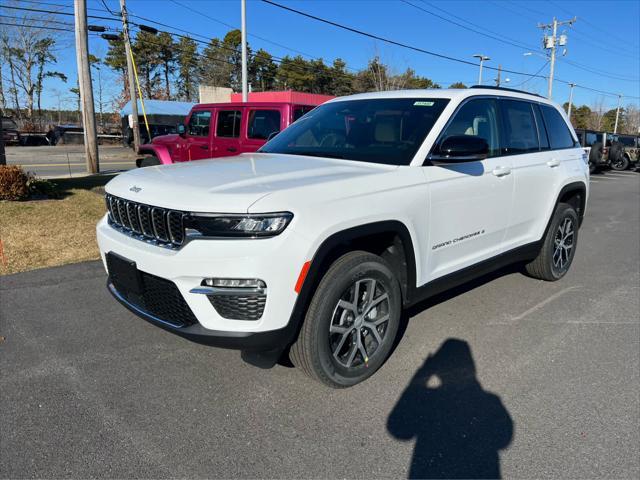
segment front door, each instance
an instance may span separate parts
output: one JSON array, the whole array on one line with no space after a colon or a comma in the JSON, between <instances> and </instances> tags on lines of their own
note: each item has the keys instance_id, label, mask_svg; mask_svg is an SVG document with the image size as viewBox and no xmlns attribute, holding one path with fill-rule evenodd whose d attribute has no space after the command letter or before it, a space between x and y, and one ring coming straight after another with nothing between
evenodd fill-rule
<instances>
[{"instance_id":1,"label":"front door","mask_svg":"<svg viewBox=\"0 0 640 480\"><path fill-rule=\"evenodd\" d=\"M435 146L448 137L455 135L474 135L485 139L489 146L489 158L479 161L423 167L429 191L429 211L424 213L429 217L429 238L424 281L430 281L497 255L502 252L513 196L514 181L511 172L511 158L501 156L499 117L498 107L495 99L477 98L468 101L461 106L441 135Z\"/></svg>"},{"instance_id":2,"label":"front door","mask_svg":"<svg viewBox=\"0 0 640 480\"><path fill-rule=\"evenodd\" d=\"M211 158L210 145L210 129L212 117L212 111L208 110L195 110L191 114L187 128L187 132L186 136L187 144L186 161Z\"/></svg>"}]
</instances>

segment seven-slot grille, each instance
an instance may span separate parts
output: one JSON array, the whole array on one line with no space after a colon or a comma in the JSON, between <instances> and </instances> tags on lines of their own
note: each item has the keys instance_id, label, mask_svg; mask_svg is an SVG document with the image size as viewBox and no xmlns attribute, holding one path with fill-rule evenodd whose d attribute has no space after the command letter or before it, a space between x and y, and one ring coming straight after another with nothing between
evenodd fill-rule
<instances>
[{"instance_id":1,"label":"seven-slot grille","mask_svg":"<svg viewBox=\"0 0 640 480\"><path fill-rule=\"evenodd\" d=\"M146 205L128 200L108 194L105 198L109 216L110 224L117 227L123 232L135 237L154 241L167 247L178 248L183 244L185 236L184 231L184 212Z\"/></svg>"}]
</instances>

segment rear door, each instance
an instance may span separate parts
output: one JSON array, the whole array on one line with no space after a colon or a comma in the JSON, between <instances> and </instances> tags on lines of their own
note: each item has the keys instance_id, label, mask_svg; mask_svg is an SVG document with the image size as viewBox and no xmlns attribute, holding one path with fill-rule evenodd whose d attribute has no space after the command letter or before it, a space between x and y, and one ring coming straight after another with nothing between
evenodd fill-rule
<instances>
[{"instance_id":1,"label":"rear door","mask_svg":"<svg viewBox=\"0 0 640 480\"><path fill-rule=\"evenodd\" d=\"M245 107L230 106L229 108L221 107L216 108L216 119L215 128L211 151L211 157L218 157L233 156L241 153L241 131Z\"/></svg>"},{"instance_id":2,"label":"rear door","mask_svg":"<svg viewBox=\"0 0 640 480\"><path fill-rule=\"evenodd\" d=\"M194 110L191 115L187 126L187 130L185 138L186 142L186 161L210 158L210 140L212 117L212 110Z\"/></svg>"},{"instance_id":3,"label":"rear door","mask_svg":"<svg viewBox=\"0 0 640 480\"><path fill-rule=\"evenodd\" d=\"M562 163L565 159L561 152L551 150L549 140L542 113L538 104L521 100L499 99L503 121L503 154L511 156L515 188L514 200L504 247L508 250L538 240L542 226L546 221L545 215L551 203L556 201L553 197L562 176Z\"/></svg>"},{"instance_id":4,"label":"rear door","mask_svg":"<svg viewBox=\"0 0 640 480\"><path fill-rule=\"evenodd\" d=\"M241 148L241 152L255 152L264 144L272 133L277 133L286 127L285 121L284 108L275 106L270 108L262 107L247 107L247 116L246 129L244 133Z\"/></svg>"}]
</instances>

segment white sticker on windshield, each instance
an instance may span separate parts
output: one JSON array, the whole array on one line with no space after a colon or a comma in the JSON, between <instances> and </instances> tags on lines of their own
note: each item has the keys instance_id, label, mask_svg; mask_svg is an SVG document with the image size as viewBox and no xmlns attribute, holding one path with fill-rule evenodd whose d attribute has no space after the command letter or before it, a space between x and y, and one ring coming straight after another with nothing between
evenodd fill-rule
<instances>
[{"instance_id":1,"label":"white sticker on windshield","mask_svg":"<svg viewBox=\"0 0 640 480\"><path fill-rule=\"evenodd\" d=\"M417 101L412 105L417 106L425 106L430 107L434 105L434 102L432 101Z\"/></svg>"}]
</instances>

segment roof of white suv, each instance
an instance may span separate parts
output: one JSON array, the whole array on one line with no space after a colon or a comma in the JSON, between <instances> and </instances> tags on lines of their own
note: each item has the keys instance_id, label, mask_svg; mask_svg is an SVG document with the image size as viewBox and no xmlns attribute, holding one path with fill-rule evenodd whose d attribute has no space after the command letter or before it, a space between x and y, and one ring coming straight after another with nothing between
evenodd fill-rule
<instances>
[{"instance_id":1,"label":"roof of white suv","mask_svg":"<svg viewBox=\"0 0 640 480\"><path fill-rule=\"evenodd\" d=\"M481 95L500 96L518 98L556 106L553 102L538 95L505 88L482 88L480 85L475 87L462 89L423 89L401 90L377 92L370 92L335 98L328 102L334 102L352 100L378 99L393 98L436 98L459 99Z\"/></svg>"}]
</instances>

